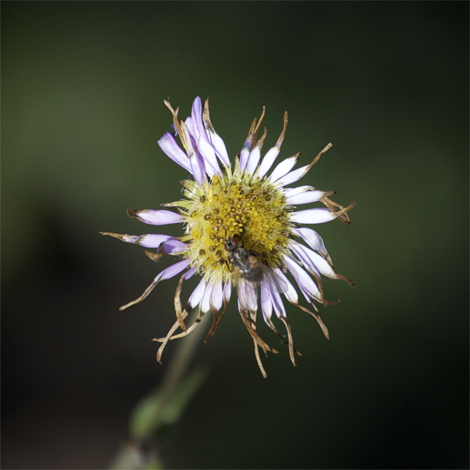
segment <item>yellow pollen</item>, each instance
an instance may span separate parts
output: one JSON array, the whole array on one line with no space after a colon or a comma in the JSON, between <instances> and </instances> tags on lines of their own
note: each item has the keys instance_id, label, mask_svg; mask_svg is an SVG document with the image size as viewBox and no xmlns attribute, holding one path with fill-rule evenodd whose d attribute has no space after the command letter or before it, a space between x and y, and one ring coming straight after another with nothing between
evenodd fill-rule
<instances>
[{"instance_id":1,"label":"yellow pollen","mask_svg":"<svg viewBox=\"0 0 470 470\"><path fill-rule=\"evenodd\" d=\"M230 268L229 253L225 248L227 238L237 238L239 246L255 255L262 255L257 259L269 267L281 266L282 254L286 249L291 226L288 222L288 214L290 207L286 205L282 191L263 179L253 180L252 176L230 171L219 176L214 175L211 180L199 186L194 181L188 180L183 182L184 192L188 200L185 212L186 234L183 238L189 245L188 254L192 266L196 266L199 272L211 280L236 281Z\"/></svg>"}]
</instances>

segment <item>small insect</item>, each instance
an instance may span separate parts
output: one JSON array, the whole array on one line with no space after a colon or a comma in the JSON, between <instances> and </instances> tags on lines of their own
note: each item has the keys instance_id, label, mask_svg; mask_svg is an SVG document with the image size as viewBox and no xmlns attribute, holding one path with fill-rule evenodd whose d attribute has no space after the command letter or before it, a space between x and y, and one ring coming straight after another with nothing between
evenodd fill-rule
<instances>
[{"instance_id":1,"label":"small insect","mask_svg":"<svg viewBox=\"0 0 470 470\"><path fill-rule=\"evenodd\" d=\"M244 241L242 236L241 242L237 239L228 237L227 231L223 225L222 226L225 231L226 240L225 241L225 249L229 252L228 257L232 267L232 272L236 278L240 278L253 283L259 284L263 281L268 279L271 284L274 285L276 291L282 293L287 290L287 286L282 285L282 281L275 276L273 271L269 267L265 265L251 252L244 249Z\"/></svg>"}]
</instances>

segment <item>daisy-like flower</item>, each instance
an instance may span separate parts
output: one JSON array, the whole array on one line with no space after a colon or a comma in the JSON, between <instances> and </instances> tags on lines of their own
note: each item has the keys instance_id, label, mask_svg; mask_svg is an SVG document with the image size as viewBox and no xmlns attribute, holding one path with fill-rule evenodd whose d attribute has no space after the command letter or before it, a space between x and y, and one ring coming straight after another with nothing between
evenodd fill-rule
<instances>
[{"instance_id":1,"label":"daisy-like flower","mask_svg":"<svg viewBox=\"0 0 470 470\"><path fill-rule=\"evenodd\" d=\"M315 304L331 304L324 298L321 276L344 280L353 285L350 280L336 272L322 239L316 231L300 225L319 224L338 219L347 224L351 223L348 214L354 203L345 208L328 198L335 192L318 190L311 186L288 187L301 179L331 146L327 145L308 165L293 169L300 157L300 153L283 160L272 169L284 139L288 120L286 111L283 129L275 145L261 158L261 151L266 135L266 128L261 138L257 139L257 134L264 117L264 107L260 120L254 119L241 151L236 154L232 167L224 142L214 129L209 116L209 103L207 98L203 106L199 96L193 102L191 115L183 122L168 101L163 101L173 115L173 123L184 149L181 149L172 133L166 132L158 142L164 153L191 174L192 178L182 182L184 199L162 205L170 210L127 210L128 215L150 225L183 224L184 235L177 237L161 234L132 235L100 232L126 242L157 250L145 253L156 262L165 253L178 256L180 260L159 273L150 285L139 298L121 307L123 310L145 299L161 281L180 276L174 299L176 322L165 337L153 340L162 343L156 356L159 363L166 344L171 340L184 337L196 328L204 315L211 311L213 315L213 323L206 337L205 342L214 334L227 309L234 288L237 292L238 311L253 341L256 360L263 376L267 376L259 356L259 347L265 354L278 352L259 337L256 324L259 300L264 321L288 346L291 361L295 366L295 353L300 354L294 347L291 330L286 315L283 298L315 318L327 339L329 334ZM183 282L196 274L202 277L183 308L180 298ZM313 311L301 305L298 292L286 274L290 274ZM287 340L280 334L273 321L273 313L283 323L287 333ZM199 312L190 327L184 323L188 315L196 307ZM321 202L325 207L296 210L296 206Z\"/></svg>"}]
</instances>

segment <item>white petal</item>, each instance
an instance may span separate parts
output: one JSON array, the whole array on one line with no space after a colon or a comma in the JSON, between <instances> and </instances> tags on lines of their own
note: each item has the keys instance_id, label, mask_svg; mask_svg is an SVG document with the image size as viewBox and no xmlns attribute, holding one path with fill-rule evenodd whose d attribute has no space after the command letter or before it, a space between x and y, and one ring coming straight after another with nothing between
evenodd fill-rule
<instances>
[{"instance_id":1,"label":"white petal","mask_svg":"<svg viewBox=\"0 0 470 470\"><path fill-rule=\"evenodd\" d=\"M284 193L286 197L291 197L298 194L309 191L311 191L315 190L315 188L311 186L297 186L299 187L291 188L284 188Z\"/></svg>"},{"instance_id":2,"label":"white petal","mask_svg":"<svg viewBox=\"0 0 470 470\"><path fill-rule=\"evenodd\" d=\"M204 291L200 305L201 310L205 313L206 312L210 311L210 303L213 285L212 283L208 283L206 287L205 291Z\"/></svg>"},{"instance_id":3,"label":"white petal","mask_svg":"<svg viewBox=\"0 0 470 470\"><path fill-rule=\"evenodd\" d=\"M313 230L305 227L299 228L293 228L292 231L295 235L300 237L315 251L321 253L331 264L331 259L327 251L323 241L319 234Z\"/></svg>"},{"instance_id":4,"label":"white petal","mask_svg":"<svg viewBox=\"0 0 470 470\"><path fill-rule=\"evenodd\" d=\"M212 289L211 300L211 304L213 308L217 311L219 311L222 306L223 300L223 290L222 283L220 280L216 280L218 281L215 281Z\"/></svg>"},{"instance_id":5,"label":"white petal","mask_svg":"<svg viewBox=\"0 0 470 470\"><path fill-rule=\"evenodd\" d=\"M244 173L249 157L251 151L251 147L253 140L254 136L252 134L251 137L248 137L244 144L240 153L239 167L240 173Z\"/></svg>"},{"instance_id":6,"label":"white petal","mask_svg":"<svg viewBox=\"0 0 470 470\"><path fill-rule=\"evenodd\" d=\"M319 190L314 190L312 191L305 192L295 195L286 197L286 203L290 205L298 205L311 203L316 202L320 200L327 195L331 195L332 192L327 192Z\"/></svg>"},{"instance_id":7,"label":"white petal","mask_svg":"<svg viewBox=\"0 0 470 470\"><path fill-rule=\"evenodd\" d=\"M224 286L224 294L223 292L225 302L228 304L230 300L231 296L231 282L227 280Z\"/></svg>"},{"instance_id":8,"label":"white petal","mask_svg":"<svg viewBox=\"0 0 470 470\"><path fill-rule=\"evenodd\" d=\"M269 171L275 160L279 154L280 150L279 148L275 147L273 147L266 153L257 172L257 175L261 178Z\"/></svg>"},{"instance_id":9,"label":"white petal","mask_svg":"<svg viewBox=\"0 0 470 470\"><path fill-rule=\"evenodd\" d=\"M297 243L305 254L309 261L307 262L311 265L315 266L315 269L321 274L327 277L334 279L344 278L343 276L339 276L334 269L330 261L326 259L322 256L306 247L292 240L291 239L291 244ZM304 264L307 265L307 263Z\"/></svg>"},{"instance_id":10,"label":"white petal","mask_svg":"<svg viewBox=\"0 0 470 470\"><path fill-rule=\"evenodd\" d=\"M240 304L242 308L251 311L257 311L257 296L256 285L250 282L241 279L237 285L237 289L238 297Z\"/></svg>"},{"instance_id":11,"label":"white petal","mask_svg":"<svg viewBox=\"0 0 470 470\"><path fill-rule=\"evenodd\" d=\"M273 183L280 179L290 171L295 165L299 159L298 154L293 156L286 159L277 165L271 174L269 178Z\"/></svg>"},{"instance_id":12,"label":"white petal","mask_svg":"<svg viewBox=\"0 0 470 470\"><path fill-rule=\"evenodd\" d=\"M303 294L307 301L311 303L314 300L321 302L321 294L318 288L314 282L308 274L300 267L296 261L288 256L284 256L283 260L296 281Z\"/></svg>"},{"instance_id":13,"label":"white petal","mask_svg":"<svg viewBox=\"0 0 470 470\"><path fill-rule=\"evenodd\" d=\"M132 211L128 210L128 215L136 218L142 222L153 225L164 225L180 223L184 221L184 217L177 213L165 210L140 210Z\"/></svg>"},{"instance_id":14,"label":"white petal","mask_svg":"<svg viewBox=\"0 0 470 470\"><path fill-rule=\"evenodd\" d=\"M260 148L259 146L255 146L250 153L248 159L247 164L245 170L245 172L249 174L253 174L255 171L258 165L260 158Z\"/></svg>"},{"instance_id":15,"label":"white petal","mask_svg":"<svg viewBox=\"0 0 470 470\"><path fill-rule=\"evenodd\" d=\"M206 288L206 284L204 280L205 279L202 279L194 290L189 298L188 303L191 309L192 308L193 308L200 304L203 294Z\"/></svg>"},{"instance_id":16,"label":"white petal","mask_svg":"<svg viewBox=\"0 0 470 470\"><path fill-rule=\"evenodd\" d=\"M284 115L284 124L283 129L274 147L271 148L265 155L257 171L257 175L261 178L265 176L265 174L269 171L275 160L279 154L285 135L287 124L287 111Z\"/></svg>"},{"instance_id":17,"label":"white petal","mask_svg":"<svg viewBox=\"0 0 470 470\"><path fill-rule=\"evenodd\" d=\"M181 166L186 170L191 173L192 173L190 162L187 156L179 146L176 141L173 135L166 131L161 138L157 143L165 154L171 159Z\"/></svg>"},{"instance_id":18,"label":"white petal","mask_svg":"<svg viewBox=\"0 0 470 470\"><path fill-rule=\"evenodd\" d=\"M309 166L308 165L303 167L302 167L295 170L287 174L275 183L282 186L286 186L295 182L302 178L307 171Z\"/></svg>"},{"instance_id":19,"label":"white petal","mask_svg":"<svg viewBox=\"0 0 470 470\"><path fill-rule=\"evenodd\" d=\"M336 213L326 208L312 208L314 209L309 209L292 213L291 212L290 218L291 222L294 222L304 224L314 224L325 223L333 220L337 217Z\"/></svg>"},{"instance_id":20,"label":"white petal","mask_svg":"<svg viewBox=\"0 0 470 470\"><path fill-rule=\"evenodd\" d=\"M282 272L279 268L275 268L274 270L276 273L277 277L282 279L283 283L287 284L287 289L284 293L284 294L289 301L290 302L294 303L298 303L299 301L297 292L292 284Z\"/></svg>"},{"instance_id":21,"label":"white petal","mask_svg":"<svg viewBox=\"0 0 470 470\"><path fill-rule=\"evenodd\" d=\"M307 269L308 271L317 276L320 277L320 273L318 269L312 261L306 252L307 248L300 244L291 240L289 244L289 248L294 252L297 257L301 262Z\"/></svg>"}]
</instances>

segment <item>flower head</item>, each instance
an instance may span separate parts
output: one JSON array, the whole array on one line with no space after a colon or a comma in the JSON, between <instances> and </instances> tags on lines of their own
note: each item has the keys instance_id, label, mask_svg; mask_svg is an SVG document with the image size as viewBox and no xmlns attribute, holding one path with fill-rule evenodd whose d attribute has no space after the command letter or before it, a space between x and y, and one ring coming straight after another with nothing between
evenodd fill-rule
<instances>
[{"instance_id":1,"label":"flower head","mask_svg":"<svg viewBox=\"0 0 470 470\"><path fill-rule=\"evenodd\" d=\"M232 167L223 139L215 132L209 116L209 103L207 98L203 106L198 96L193 103L191 115L183 122L169 103L164 101L173 116L173 123L184 149L179 146L173 134L166 132L158 142L164 153L191 174L193 178L182 182L184 199L162 205L170 210L128 210L128 215L150 225L183 224L184 233L180 238L162 234L131 235L101 232L126 242L157 249L155 253L146 250L147 255L156 262L165 253L178 256L180 260L159 273L151 284L139 298L121 307L122 310L145 299L159 282L180 275L174 301L177 320L165 338L153 339L162 343L157 354L158 362L168 341L185 336L197 327L203 316L209 312L213 313L213 324L206 337L206 341L213 335L227 309L233 289L237 290L238 311L254 343L255 355L262 374L266 376L259 354L259 347L265 352L278 353L259 337L255 329L259 300L264 321L288 345L291 361L295 365L295 353L300 354L293 346L291 329L287 321L283 298L315 317L327 339L329 335L315 304L331 304L324 298L321 276L345 280L351 285L355 284L334 270L331 259L320 236L310 228L301 227L302 224L319 224L338 219L347 224L351 223L348 214L354 203L345 208L328 198L335 192L318 190L310 186L286 187L299 181L332 145L328 145L307 165L293 170L301 154L296 154L284 160L272 169L284 139L288 120L286 111L283 129L275 145L261 158L261 151L266 135L266 129L258 140L257 134L264 117L264 109L259 121L254 119L242 149L236 156ZM183 282L196 274L202 277L183 308L180 298ZM290 274L307 302L313 307L314 311L302 306L296 289L285 274ZM273 312L286 328L287 340L280 334L272 320ZM196 319L189 327L185 323L186 318L195 307L199 310ZM321 202L326 207L295 210L299 205Z\"/></svg>"}]
</instances>

